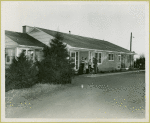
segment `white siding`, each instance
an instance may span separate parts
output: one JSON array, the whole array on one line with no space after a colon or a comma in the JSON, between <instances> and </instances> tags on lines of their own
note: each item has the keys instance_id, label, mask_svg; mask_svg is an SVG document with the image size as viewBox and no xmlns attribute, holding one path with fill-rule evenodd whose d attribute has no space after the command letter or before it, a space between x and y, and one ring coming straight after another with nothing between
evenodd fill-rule
<instances>
[{"instance_id":1,"label":"white siding","mask_svg":"<svg viewBox=\"0 0 150 123\"><path fill-rule=\"evenodd\" d=\"M33 29L32 31L28 33L28 34L36 39L49 46L49 44L52 38L53 40L54 38L54 37L44 32L37 29ZM70 49L68 48L73 48L71 46L67 44L67 48ZM66 44L65 42L64 44Z\"/></svg>"},{"instance_id":2,"label":"white siding","mask_svg":"<svg viewBox=\"0 0 150 123\"><path fill-rule=\"evenodd\" d=\"M18 43L15 42L9 38L5 35L5 48L12 48L18 46Z\"/></svg>"},{"instance_id":3,"label":"white siding","mask_svg":"<svg viewBox=\"0 0 150 123\"><path fill-rule=\"evenodd\" d=\"M38 30L39 31L36 30L34 30L29 33L28 34L38 40L47 45L49 45L49 44L52 38L53 40L54 37L50 35Z\"/></svg>"}]
</instances>

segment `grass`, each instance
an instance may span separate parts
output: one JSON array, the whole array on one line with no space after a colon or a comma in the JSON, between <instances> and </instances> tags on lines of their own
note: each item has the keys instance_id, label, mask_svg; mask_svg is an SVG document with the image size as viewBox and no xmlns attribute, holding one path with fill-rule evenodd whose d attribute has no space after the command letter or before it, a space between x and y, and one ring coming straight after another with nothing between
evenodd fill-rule
<instances>
[{"instance_id":1,"label":"grass","mask_svg":"<svg viewBox=\"0 0 150 123\"><path fill-rule=\"evenodd\" d=\"M102 73L103 74L107 73L111 73L124 72L132 71L145 70L143 69L139 69L135 68L133 69L127 69L129 70L124 69L116 70L104 71L100 71L97 73Z\"/></svg>"},{"instance_id":2,"label":"grass","mask_svg":"<svg viewBox=\"0 0 150 123\"><path fill-rule=\"evenodd\" d=\"M42 97L47 97L55 93L60 91L57 91L63 89L67 87L67 85L62 85L58 84L60 85L48 84L37 84L35 85L34 86L30 88L16 89L11 90L7 92L5 92L5 106L6 112L5 117L7 117L13 113L17 112L21 109L28 109L26 108L32 109L33 104L37 102L37 100L44 98Z\"/></svg>"},{"instance_id":3,"label":"grass","mask_svg":"<svg viewBox=\"0 0 150 123\"><path fill-rule=\"evenodd\" d=\"M14 89L9 91L5 93L5 99L6 105L10 103L11 101L15 101L16 103L20 103L20 101L27 100L32 100L37 98L45 94L54 90L62 87L62 85L45 84L44 84L38 84L34 85L32 88L18 89Z\"/></svg>"}]
</instances>

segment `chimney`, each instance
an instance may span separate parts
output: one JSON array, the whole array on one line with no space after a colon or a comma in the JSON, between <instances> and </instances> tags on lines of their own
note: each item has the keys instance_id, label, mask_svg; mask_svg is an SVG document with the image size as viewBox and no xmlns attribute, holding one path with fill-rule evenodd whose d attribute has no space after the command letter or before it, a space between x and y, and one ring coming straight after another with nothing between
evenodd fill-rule
<instances>
[{"instance_id":1,"label":"chimney","mask_svg":"<svg viewBox=\"0 0 150 123\"><path fill-rule=\"evenodd\" d=\"M71 31L69 31L69 34L71 34Z\"/></svg>"},{"instance_id":2,"label":"chimney","mask_svg":"<svg viewBox=\"0 0 150 123\"><path fill-rule=\"evenodd\" d=\"M27 33L31 31L34 27L26 26L27 25L23 26L22 25L23 33Z\"/></svg>"}]
</instances>

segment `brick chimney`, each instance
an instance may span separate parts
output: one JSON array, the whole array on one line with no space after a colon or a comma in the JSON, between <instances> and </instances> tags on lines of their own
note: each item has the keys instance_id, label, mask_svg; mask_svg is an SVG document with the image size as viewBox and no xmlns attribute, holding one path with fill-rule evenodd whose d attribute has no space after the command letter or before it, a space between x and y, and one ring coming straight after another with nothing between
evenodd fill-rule
<instances>
[{"instance_id":1,"label":"brick chimney","mask_svg":"<svg viewBox=\"0 0 150 123\"><path fill-rule=\"evenodd\" d=\"M23 33L27 33L31 31L34 27L26 26L27 25L23 26L22 25Z\"/></svg>"}]
</instances>

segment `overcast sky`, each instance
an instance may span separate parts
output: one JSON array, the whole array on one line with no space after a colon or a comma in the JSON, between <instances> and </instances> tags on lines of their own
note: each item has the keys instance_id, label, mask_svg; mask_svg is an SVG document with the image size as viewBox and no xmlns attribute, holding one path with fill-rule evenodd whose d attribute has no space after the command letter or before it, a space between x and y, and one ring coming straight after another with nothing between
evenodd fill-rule
<instances>
[{"instance_id":1,"label":"overcast sky","mask_svg":"<svg viewBox=\"0 0 150 123\"><path fill-rule=\"evenodd\" d=\"M2 1L2 24L5 30L15 31L18 32L22 32L22 25L34 26L62 32L68 33L70 29L72 34L83 36L105 40L113 43L123 47L130 50L130 35L132 31L133 37L132 49L137 53L145 53L145 43L147 40L145 37L146 32L145 29L150 26L146 22L147 18L150 18L146 14L146 10L145 6L148 6L147 2L70 2L57 2L47 1L49 2L43 1L31 1L27 2L27 1L22 2L20 1L14 2L8 1L6 2Z\"/></svg>"}]
</instances>

